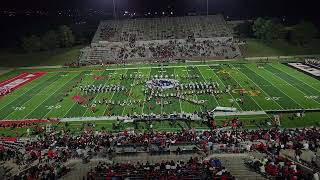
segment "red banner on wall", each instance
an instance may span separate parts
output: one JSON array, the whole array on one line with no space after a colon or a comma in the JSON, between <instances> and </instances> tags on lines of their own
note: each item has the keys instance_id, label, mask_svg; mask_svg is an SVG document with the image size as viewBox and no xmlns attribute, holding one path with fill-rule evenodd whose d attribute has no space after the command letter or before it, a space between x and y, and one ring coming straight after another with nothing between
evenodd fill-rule
<instances>
[{"instance_id":1,"label":"red banner on wall","mask_svg":"<svg viewBox=\"0 0 320 180\"><path fill-rule=\"evenodd\" d=\"M40 77L46 73L43 72L36 72L32 73L23 73L17 76L2 82L0 82L0 96L3 96L8 94L22 86Z\"/></svg>"}]
</instances>

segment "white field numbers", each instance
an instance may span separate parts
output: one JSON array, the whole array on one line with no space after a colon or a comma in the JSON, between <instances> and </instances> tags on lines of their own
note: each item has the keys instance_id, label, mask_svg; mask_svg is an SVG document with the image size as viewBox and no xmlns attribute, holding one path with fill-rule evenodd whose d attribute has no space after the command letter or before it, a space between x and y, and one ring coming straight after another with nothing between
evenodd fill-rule
<instances>
[{"instance_id":1,"label":"white field numbers","mask_svg":"<svg viewBox=\"0 0 320 180\"><path fill-rule=\"evenodd\" d=\"M318 99L320 97L318 96L304 96L305 98L310 99Z\"/></svg>"},{"instance_id":2,"label":"white field numbers","mask_svg":"<svg viewBox=\"0 0 320 180\"><path fill-rule=\"evenodd\" d=\"M46 106L45 105L46 109L50 110L55 109L60 109L61 107L61 105L53 105L51 106Z\"/></svg>"},{"instance_id":3,"label":"white field numbers","mask_svg":"<svg viewBox=\"0 0 320 180\"><path fill-rule=\"evenodd\" d=\"M270 101L278 101L282 98L280 97L265 97L265 100Z\"/></svg>"},{"instance_id":4,"label":"white field numbers","mask_svg":"<svg viewBox=\"0 0 320 180\"><path fill-rule=\"evenodd\" d=\"M19 107L14 107L12 108L16 111L21 111L25 109L25 107L23 106Z\"/></svg>"},{"instance_id":5,"label":"white field numbers","mask_svg":"<svg viewBox=\"0 0 320 180\"><path fill-rule=\"evenodd\" d=\"M241 102L241 99L240 98L237 98L233 99L229 99L229 102Z\"/></svg>"}]
</instances>

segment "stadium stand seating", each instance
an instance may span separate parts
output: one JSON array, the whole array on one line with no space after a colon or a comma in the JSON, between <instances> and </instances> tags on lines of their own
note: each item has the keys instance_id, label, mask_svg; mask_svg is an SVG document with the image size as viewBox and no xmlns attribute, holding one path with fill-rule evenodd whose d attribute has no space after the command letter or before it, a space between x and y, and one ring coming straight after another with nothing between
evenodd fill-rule
<instances>
[{"instance_id":1,"label":"stadium stand seating","mask_svg":"<svg viewBox=\"0 0 320 180\"><path fill-rule=\"evenodd\" d=\"M218 159L213 159L207 162L202 162L196 159L191 158L188 162L180 161L176 162L172 161L163 161L159 163L153 164L148 163L144 164L141 163L133 164L128 163L124 164L116 164L112 165L104 163L99 163L94 169L88 173L88 179L101 179L115 178L115 177L123 179L127 178L130 179L180 179L230 179L235 179L222 165Z\"/></svg>"},{"instance_id":2,"label":"stadium stand seating","mask_svg":"<svg viewBox=\"0 0 320 180\"><path fill-rule=\"evenodd\" d=\"M0 146L0 161L9 162L14 162L19 166L33 164L25 170L15 175L19 177L40 175L46 177L59 177L68 172L69 168L64 166L64 163L71 159L77 158L84 159L89 159L93 157L105 158L107 154L114 156L121 154L130 154L131 156L138 153L148 153L155 154L172 153L179 155L182 153L202 153L204 157L211 154L224 153L260 152L265 154L265 158L255 159L247 162L254 169L267 176L284 177L284 172L287 172L286 177L307 177L312 171L305 172L297 165L293 172L291 169L294 160L288 160L281 151L295 150L295 155L294 159L300 162L301 151L307 150L316 153L319 148L319 142L320 132L318 128L304 128L302 129L273 129L265 130L261 129L253 130L247 130L233 129L204 131L198 132L191 130L184 130L180 132L158 132L140 133L124 131L117 133L86 131L78 135L62 134L54 131L41 137L36 138L20 139L10 141L2 139ZM207 166L205 161L196 161L181 167L186 173L180 176L191 176L195 179L201 179L201 176L206 174L211 165ZM132 175L140 176L151 175L154 173L151 169L158 165L153 164L152 166L127 164ZM312 162L309 163L309 169L317 169L317 158L312 158ZM110 175L128 176L127 169ZM111 173L115 173L114 167L123 165L108 165L106 164L102 167L108 167ZM208 176L216 176L221 169L214 168ZM195 175L190 169L194 165L198 164L198 162L202 162L195 169ZM164 170L164 172L158 171L158 173L170 176L170 172ZM104 177L109 175L106 173L97 172ZM177 164L177 162L164 162L164 164ZM283 170L287 166L289 171ZM145 168L149 169L146 173ZM172 173L181 173L176 171Z\"/></svg>"},{"instance_id":3,"label":"stadium stand seating","mask_svg":"<svg viewBox=\"0 0 320 180\"><path fill-rule=\"evenodd\" d=\"M91 64L104 63L116 63L152 60L167 60L182 59L217 58L235 58L241 55L239 48L233 41L233 34L231 29L221 15L213 15L211 16L197 16L175 17L153 18L120 20L118 21L110 20L101 22L90 46L83 49L80 58L81 64L86 62Z\"/></svg>"}]
</instances>

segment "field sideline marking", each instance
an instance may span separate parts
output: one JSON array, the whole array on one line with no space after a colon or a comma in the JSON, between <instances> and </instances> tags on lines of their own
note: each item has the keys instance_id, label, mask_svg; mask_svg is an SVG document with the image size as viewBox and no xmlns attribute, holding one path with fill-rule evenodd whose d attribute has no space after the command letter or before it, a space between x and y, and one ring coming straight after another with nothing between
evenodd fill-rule
<instances>
[{"instance_id":1,"label":"field sideline marking","mask_svg":"<svg viewBox=\"0 0 320 180\"><path fill-rule=\"evenodd\" d=\"M270 97L272 97L267 93L257 84L250 78L245 74L242 72L238 70L237 71L242 74L246 77L247 77L248 81L249 80L258 87L259 87L260 90L265 94ZM284 108L278 103L274 100L272 99L274 102L275 103L281 108L284 110ZM233 64L232 66L234 67Z\"/></svg>"},{"instance_id":2,"label":"field sideline marking","mask_svg":"<svg viewBox=\"0 0 320 180\"><path fill-rule=\"evenodd\" d=\"M109 105L106 105L106 108L104 110L102 115L104 116L105 112L106 114L107 108ZM111 94L110 100L112 100L113 96L115 93L115 91L113 91L112 96ZM84 116L87 112L89 107L88 106L85 112L82 116ZM114 73L110 73L107 75L114 74L116 71L116 69L115 71L112 72ZM107 81L104 85L108 84L110 82ZM98 93L96 97L94 98L96 99L98 95L99 97L99 95ZM103 106L106 104L104 103L101 105ZM119 71L121 70L117 70L118 71ZM126 70L125 72L127 72ZM114 84L116 84L115 82ZM120 86L120 83L119 84Z\"/></svg>"},{"instance_id":3,"label":"field sideline marking","mask_svg":"<svg viewBox=\"0 0 320 180\"><path fill-rule=\"evenodd\" d=\"M295 89L301 92L304 96L303 95L303 99L305 95L306 96L308 95L306 94L298 88L296 87L295 87L289 83L284 79L280 76L276 76L274 73L267 69L266 70L267 72L272 74L277 77L282 81L283 81L290 86ZM320 105L320 103L316 101L313 99L311 99L311 100ZM308 102L310 100L309 98Z\"/></svg>"},{"instance_id":4,"label":"field sideline marking","mask_svg":"<svg viewBox=\"0 0 320 180\"><path fill-rule=\"evenodd\" d=\"M90 108L92 105L95 100L96 102L96 99L99 94L97 93L90 104L90 107L87 107L85 111L81 116L81 117L85 117L84 116ZM104 76L104 73L107 71L103 71L100 76ZM74 104L75 106L76 104L75 102L73 105L68 111L68 113L71 109L72 107L73 109ZM107 80L104 84L104 87L106 85L108 81ZM93 82L89 85L93 85L95 81L91 81ZM108 75L111 73L107 73ZM66 115L68 114L67 112Z\"/></svg>"},{"instance_id":5,"label":"field sideline marking","mask_svg":"<svg viewBox=\"0 0 320 180\"><path fill-rule=\"evenodd\" d=\"M145 104L147 101L147 96L146 98L147 94L144 95L144 100L146 100L146 102L143 102L142 110L142 114L144 114L144 108ZM150 79L150 75L151 75L152 68L148 68L150 69L147 79L149 79L147 81L151 80Z\"/></svg>"},{"instance_id":6,"label":"field sideline marking","mask_svg":"<svg viewBox=\"0 0 320 180\"><path fill-rule=\"evenodd\" d=\"M40 108L40 104L41 105L47 100L54 95L57 91L63 89L61 88L65 87L65 85L71 81L72 79L73 81L73 78L77 76L72 77L71 75L72 78L71 78L70 80L66 79L67 80L66 83L62 84L64 85L54 91L55 92L51 93L52 94L45 99L45 100L40 103L39 104L36 108L33 108L35 109L24 117L25 118L31 114L33 113L31 112L34 112L39 106ZM50 86L53 84L54 84L53 82ZM46 116L41 117L43 118ZM69 77L69 76L65 76L68 77ZM50 109L49 112L51 111ZM60 80L59 78L58 80Z\"/></svg>"},{"instance_id":7,"label":"field sideline marking","mask_svg":"<svg viewBox=\"0 0 320 180\"><path fill-rule=\"evenodd\" d=\"M114 84L116 84L120 86L121 85L121 81L122 80L118 81L118 84L115 80ZM116 92L114 91L111 97L110 98L111 102ZM128 71L128 70L121 72L121 74L125 74L126 75ZM120 71L124 70L122 69L117 69L119 70L114 70L114 73ZM103 115L103 117L105 113L107 109L107 107L110 105L107 105L104 111ZM118 73L117 74L118 76Z\"/></svg>"},{"instance_id":8,"label":"field sideline marking","mask_svg":"<svg viewBox=\"0 0 320 180\"><path fill-rule=\"evenodd\" d=\"M73 103L68 110L62 117L65 118L65 117L74 106L74 105L78 103L73 102ZM87 82L93 84L91 83L95 81L93 81L89 81ZM47 114L49 114L49 113L51 110L44 116L44 117L48 115ZM102 72L101 76L103 74ZM91 72L90 70L89 72ZM89 76L88 77L89 79Z\"/></svg>"},{"instance_id":9,"label":"field sideline marking","mask_svg":"<svg viewBox=\"0 0 320 180\"><path fill-rule=\"evenodd\" d=\"M187 73L189 76L189 72L188 67L193 67L191 66L186 66L185 68L187 69ZM197 94L194 95L198 102L199 100ZM200 109L201 113L202 112L202 108L201 105L199 105Z\"/></svg>"},{"instance_id":10,"label":"field sideline marking","mask_svg":"<svg viewBox=\"0 0 320 180\"><path fill-rule=\"evenodd\" d=\"M68 83L76 77L82 73L80 73L76 76L75 76L68 81L60 88L59 89L59 90L65 87L66 84ZM45 118L53 109L51 109L41 118ZM53 94L51 96L55 94L53 92ZM57 103L55 104L60 104L58 103Z\"/></svg>"},{"instance_id":11,"label":"field sideline marking","mask_svg":"<svg viewBox=\"0 0 320 180\"><path fill-rule=\"evenodd\" d=\"M182 113L184 113L182 109L181 103L181 99L179 98L178 97L179 101L180 111ZM174 73L175 79L177 79L176 76L177 78L176 74L176 70L177 69L173 68L174 69Z\"/></svg>"},{"instance_id":12,"label":"field sideline marking","mask_svg":"<svg viewBox=\"0 0 320 180\"><path fill-rule=\"evenodd\" d=\"M33 112L45 101L54 94L57 90L49 96L45 98L42 102L38 104L35 108L31 109L33 111L31 111L26 115L22 118L24 119ZM48 86L43 90L41 92L48 90L51 90L52 88L51 86L55 85L55 83L59 82L60 79L61 78L64 78L62 77L61 77L58 79L53 82L53 83ZM31 98L20 106L24 106L26 107L25 105L29 102L34 99L33 97ZM5 119L9 117L9 116L15 112L14 110L13 112L12 112L5 117Z\"/></svg>"},{"instance_id":13,"label":"field sideline marking","mask_svg":"<svg viewBox=\"0 0 320 180\"><path fill-rule=\"evenodd\" d=\"M132 89L135 87L130 85L134 85L134 84L136 80L135 76L132 83L133 84L128 85L130 86L129 97L128 95L127 100L128 102L131 95ZM125 116L123 115L125 111L125 109L126 109L128 105L125 105L121 114L121 116ZM139 74L139 68L137 68L137 74L135 75L139 76L140 72Z\"/></svg>"},{"instance_id":14,"label":"field sideline marking","mask_svg":"<svg viewBox=\"0 0 320 180\"><path fill-rule=\"evenodd\" d=\"M255 103L260 109L260 110L264 111L264 110L253 98L249 95L248 95ZM240 87L240 88L244 88L243 87L236 79L237 78L232 77L232 75L230 75ZM223 69L225 69L224 67ZM254 110L253 109L253 111L254 111Z\"/></svg>"},{"instance_id":15,"label":"field sideline marking","mask_svg":"<svg viewBox=\"0 0 320 180\"><path fill-rule=\"evenodd\" d=\"M34 98L31 98L25 102L24 103L20 105L20 107L24 106L25 107L24 105L26 104ZM6 119L12 114L17 111L13 111L7 115L4 119ZM58 78L55 82L59 80ZM35 109L32 110L32 111L33 112ZM37 108L39 106L38 104ZM28 116L30 114L29 112ZM53 84L49 85L50 86ZM23 117L24 118L27 116ZM47 85L47 87L48 87L48 86ZM42 102L41 101L41 103L42 103Z\"/></svg>"},{"instance_id":16,"label":"field sideline marking","mask_svg":"<svg viewBox=\"0 0 320 180\"><path fill-rule=\"evenodd\" d=\"M198 70L204 81L207 82L206 78L204 77L200 69L197 67ZM220 106L220 103L217 101L216 97L211 94L212 98L213 96L215 100L216 101L218 106Z\"/></svg>"},{"instance_id":17,"label":"field sideline marking","mask_svg":"<svg viewBox=\"0 0 320 180\"><path fill-rule=\"evenodd\" d=\"M276 86L276 85L272 83L267 79L261 76L260 74L256 73L257 75L261 77L261 78L265 80L271 84L277 89L287 96L289 98L292 100L303 109L306 109L302 106L301 105L301 104L297 102L289 96L287 95L289 94L287 94ZM249 68L247 69L249 69L255 73L255 71L250 68L251 67L245 66Z\"/></svg>"},{"instance_id":18,"label":"field sideline marking","mask_svg":"<svg viewBox=\"0 0 320 180\"><path fill-rule=\"evenodd\" d=\"M42 81L38 82L36 83L38 84L33 85L32 88L28 89L25 89L27 90L23 93L19 95L14 95L17 96L17 97L8 102L7 105L6 105L1 108L0 109L1 110L6 107L18 98L26 94L27 92L32 91L33 91L33 89L37 87L41 82L42 84ZM41 77L39 78L37 79L39 80L44 80L42 79L41 78ZM18 89L14 92L18 92L20 90ZM6 97L10 97L10 93L9 95ZM42 78L43 77L45 76L42 76ZM52 77L48 78L49 79ZM57 72L56 74L58 74ZM31 81L30 83L32 83ZM24 87L26 87L25 85Z\"/></svg>"},{"instance_id":19,"label":"field sideline marking","mask_svg":"<svg viewBox=\"0 0 320 180\"><path fill-rule=\"evenodd\" d=\"M298 79L290 74L288 72L284 71L278 67L276 67L271 64L272 67L288 75L294 79L297 79L295 80L299 81L308 86L312 89L313 89L318 92L320 93L320 91L315 88L312 86L309 85L311 84L319 84L317 83L308 83L308 84L303 81L302 81L299 79ZM302 84L300 83L296 83L298 84L294 84L297 85Z\"/></svg>"},{"instance_id":20,"label":"field sideline marking","mask_svg":"<svg viewBox=\"0 0 320 180\"><path fill-rule=\"evenodd\" d=\"M220 78L211 68L211 67L208 66L209 70L210 68L211 70L211 71L214 75L215 76L216 76L222 85L226 88L226 86L222 81ZM227 93L235 100L236 98L229 92ZM242 109L237 101L235 101L236 103L241 110L242 111L244 110Z\"/></svg>"},{"instance_id":21,"label":"field sideline marking","mask_svg":"<svg viewBox=\"0 0 320 180\"><path fill-rule=\"evenodd\" d=\"M214 66L212 65L217 66L221 64L222 63L212 63L208 64L204 64L206 65L201 64L195 65L189 64L191 65L175 65L161 66L164 68L175 68L180 67L197 66L209 66L207 65ZM128 70L137 69L137 67L123 67L121 68L117 67L119 68L114 68L106 69L108 68L100 69L93 69L89 71L95 72L96 71L98 71L102 72L100 71L117 70L124 70L124 69ZM82 72L87 71L89 70L68 70L70 71L66 70L60 70L55 71L48 71L47 73L65 72ZM146 67L140 67L139 69L157 68L162 68L160 67L159 67L155 65L156 66ZM138 63L137 66L139 65Z\"/></svg>"},{"instance_id":22,"label":"field sideline marking","mask_svg":"<svg viewBox=\"0 0 320 180\"><path fill-rule=\"evenodd\" d=\"M160 113L162 116L163 112L163 97L161 97L160 109ZM160 67L161 73L162 78L163 76L163 66ZM158 70L158 72L159 72L159 71Z\"/></svg>"},{"instance_id":23,"label":"field sideline marking","mask_svg":"<svg viewBox=\"0 0 320 180\"><path fill-rule=\"evenodd\" d=\"M54 112L54 109L52 109L48 112L47 113L45 116L42 117L44 118L49 115L53 110ZM57 105L57 104L62 106L63 102L59 102L55 104ZM79 75L84 72L79 72L78 71ZM71 106L72 108L74 104L72 104ZM70 93L73 94L74 94L74 92ZM64 118L64 116L60 117L63 118ZM68 112L70 110L69 108ZM59 112L58 112L59 114L61 113ZM76 72L71 72L74 73ZM87 77L86 75L85 77ZM73 102L72 100L71 102Z\"/></svg>"}]
</instances>

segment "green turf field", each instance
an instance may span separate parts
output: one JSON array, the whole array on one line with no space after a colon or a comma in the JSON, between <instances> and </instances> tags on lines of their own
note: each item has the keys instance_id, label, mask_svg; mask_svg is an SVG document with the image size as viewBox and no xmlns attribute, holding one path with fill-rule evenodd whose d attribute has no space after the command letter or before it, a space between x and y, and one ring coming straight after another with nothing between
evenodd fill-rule
<instances>
[{"instance_id":1,"label":"green turf field","mask_svg":"<svg viewBox=\"0 0 320 180\"><path fill-rule=\"evenodd\" d=\"M320 109L320 81L293 69L283 64L277 63L271 63L260 66L256 64L243 64L230 63L224 64L181 65L158 67L160 66L150 67L115 67L102 70L71 69L59 70L52 70L45 75L22 87L10 94L0 99L0 119L5 120L54 118L95 117L113 115L118 116L122 116L130 114L162 114L179 113L181 112L190 113L213 109L217 106L229 107L232 106L236 108L240 111L255 111L301 109ZM144 94L145 82L153 75L173 77L183 84L193 82L215 82L219 84L219 89L223 91L230 85L231 89L230 93L223 93L219 95L215 95L206 93L202 94L186 95L185 99L179 99L174 97L152 98L148 102L148 94ZM91 84L100 85L120 85L125 87L126 91L115 92L97 93L85 94L78 89L79 85L89 85ZM88 101L89 107L85 107L74 102L72 97L78 95L88 98L92 96L93 101ZM96 104L96 111L92 112L90 106L103 99L102 98L116 102L113 104ZM120 80L121 75L133 75L140 74L142 78L136 78ZM199 75L198 79L187 79L188 75ZM175 92L174 88L162 92L169 94ZM197 104L190 101L203 99L203 103ZM82 77L83 81L76 87L72 88ZM93 75L103 77L101 80L96 80ZM117 102L123 102L126 101L127 105L118 105ZM243 97L238 93L241 91L245 92ZM242 98L244 102L243 106L240 102ZM63 98L61 102L57 101ZM68 96L64 95L68 92Z\"/></svg>"}]
</instances>

